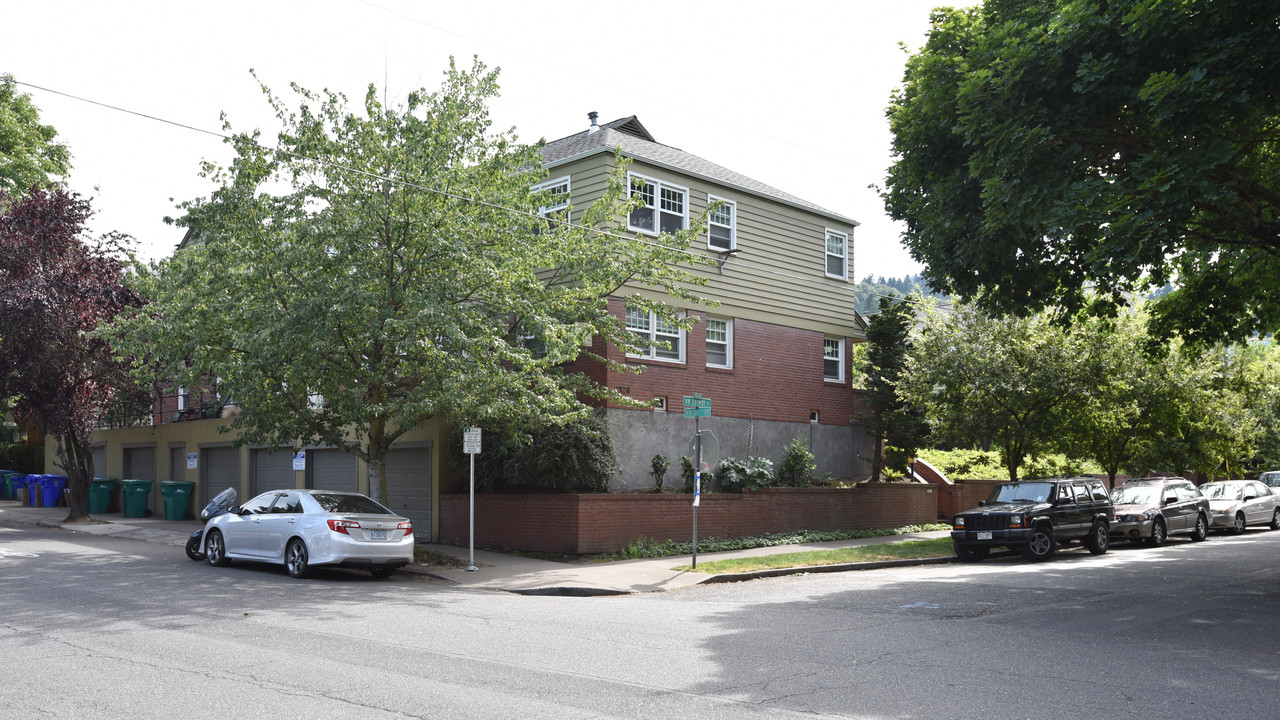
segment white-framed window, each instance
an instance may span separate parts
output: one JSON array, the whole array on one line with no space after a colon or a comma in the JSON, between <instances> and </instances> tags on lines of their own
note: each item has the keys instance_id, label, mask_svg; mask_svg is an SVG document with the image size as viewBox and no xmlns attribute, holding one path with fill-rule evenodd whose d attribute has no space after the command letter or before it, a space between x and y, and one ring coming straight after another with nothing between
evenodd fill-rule
<instances>
[{"instance_id":1,"label":"white-framed window","mask_svg":"<svg viewBox=\"0 0 1280 720\"><path fill-rule=\"evenodd\" d=\"M186 389L182 387L177 387L177 410L181 411L187 409L188 405L188 393Z\"/></svg>"},{"instance_id":2,"label":"white-framed window","mask_svg":"<svg viewBox=\"0 0 1280 720\"><path fill-rule=\"evenodd\" d=\"M532 192L537 193L545 192L549 194L548 200L549 204L539 209L539 214L549 218L559 215L563 216L568 207L570 199L570 176L566 176L548 180L533 187Z\"/></svg>"},{"instance_id":3,"label":"white-framed window","mask_svg":"<svg viewBox=\"0 0 1280 720\"><path fill-rule=\"evenodd\" d=\"M667 398L664 396L654 397L652 403L655 411L665 412L667 409Z\"/></svg>"},{"instance_id":4,"label":"white-framed window","mask_svg":"<svg viewBox=\"0 0 1280 720\"><path fill-rule=\"evenodd\" d=\"M826 276L835 278L847 279L848 235L828 228L826 234L825 250Z\"/></svg>"},{"instance_id":5,"label":"white-framed window","mask_svg":"<svg viewBox=\"0 0 1280 720\"><path fill-rule=\"evenodd\" d=\"M678 362L682 362L684 358L684 331L660 317L656 313L642 309L628 307L626 311L626 328L638 337L638 344L646 347L644 351L631 357L639 357Z\"/></svg>"},{"instance_id":6,"label":"white-framed window","mask_svg":"<svg viewBox=\"0 0 1280 720\"><path fill-rule=\"evenodd\" d=\"M733 323L730 319L707 317L706 322L706 364L711 367L731 368L733 359L732 354Z\"/></svg>"},{"instance_id":7,"label":"white-framed window","mask_svg":"<svg viewBox=\"0 0 1280 720\"><path fill-rule=\"evenodd\" d=\"M823 367L824 380L838 382L844 382L844 340L835 338L824 338Z\"/></svg>"},{"instance_id":8,"label":"white-framed window","mask_svg":"<svg viewBox=\"0 0 1280 720\"><path fill-rule=\"evenodd\" d=\"M649 234L674 233L687 227L688 205L688 189L651 178L628 172L628 182L631 197L639 196L642 200L642 205L632 210L628 218L628 229Z\"/></svg>"},{"instance_id":9,"label":"white-framed window","mask_svg":"<svg viewBox=\"0 0 1280 720\"><path fill-rule=\"evenodd\" d=\"M709 230L708 247L713 250L727 251L736 249L736 202L708 194L709 205L720 204L707 216Z\"/></svg>"}]
</instances>

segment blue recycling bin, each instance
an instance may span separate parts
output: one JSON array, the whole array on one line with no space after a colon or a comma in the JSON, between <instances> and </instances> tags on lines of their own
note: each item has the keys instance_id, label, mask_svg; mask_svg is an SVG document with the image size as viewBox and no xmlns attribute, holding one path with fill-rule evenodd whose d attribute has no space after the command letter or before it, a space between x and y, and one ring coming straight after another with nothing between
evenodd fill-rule
<instances>
[{"instance_id":1,"label":"blue recycling bin","mask_svg":"<svg viewBox=\"0 0 1280 720\"><path fill-rule=\"evenodd\" d=\"M39 481L41 492L42 505L49 508L56 507L59 503L63 490L66 488L68 480L67 476L49 475L41 475Z\"/></svg>"},{"instance_id":2,"label":"blue recycling bin","mask_svg":"<svg viewBox=\"0 0 1280 720\"><path fill-rule=\"evenodd\" d=\"M43 507L39 475L28 475L25 480L27 495L27 505L31 507Z\"/></svg>"}]
</instances>

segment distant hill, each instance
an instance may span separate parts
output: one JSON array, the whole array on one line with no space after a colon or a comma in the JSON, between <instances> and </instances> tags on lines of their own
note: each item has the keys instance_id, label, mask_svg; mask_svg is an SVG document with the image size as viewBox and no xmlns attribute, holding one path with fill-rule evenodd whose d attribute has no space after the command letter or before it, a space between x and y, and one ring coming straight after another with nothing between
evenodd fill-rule
<instances>
[{"instance_id":1,"label":"distant hill","mask_svg":"<svg viewBox=\"0 0 1280 720\"><path fill-rule=\"evenodd\" d=\"M921 275L911 275L901 278L869 275L855 285L856 293L855 307L858 312L865 315L878 313L880 297L892 295L902 297L918 292L925 297L932 297L942 300L948 300L948 297L935 292L925 282Z\"/></svg>"}]
</instances>

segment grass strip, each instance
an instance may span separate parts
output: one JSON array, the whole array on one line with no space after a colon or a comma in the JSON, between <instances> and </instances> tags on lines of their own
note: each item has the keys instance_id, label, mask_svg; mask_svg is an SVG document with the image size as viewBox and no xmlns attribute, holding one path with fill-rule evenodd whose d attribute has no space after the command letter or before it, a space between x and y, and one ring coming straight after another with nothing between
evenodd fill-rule
<instances>
[{"instance_id":1,"label":"grass strip","mask_svg":"<svg viewBox=\"0 0 1280 720\"><path fill-rule=\"evenodd\" d=\"M950 537L925 540L908 541L897 543L868 545L828 550L820 550L700 562L695 571L688 565L679 566L674 569L711 574L732 574L774 569L906 559L945 557L953 554L952 541Z\"/></svg>"}]
</instances>

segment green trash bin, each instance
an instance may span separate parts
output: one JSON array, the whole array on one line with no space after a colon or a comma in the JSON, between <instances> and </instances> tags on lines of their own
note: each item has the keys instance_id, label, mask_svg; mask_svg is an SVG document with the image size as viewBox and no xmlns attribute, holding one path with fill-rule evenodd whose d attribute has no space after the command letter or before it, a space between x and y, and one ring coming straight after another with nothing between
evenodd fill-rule
<instances>
[{"instance_id":1,"label":"green trash bin","mask_svg":"<svg viewBox=\"0 0 1280 720\"><path fill-rule=\"evenodd\" d=\"M89 514L101 514L109 512L112 498L117 482L115 478L96 477L91 481L88 505Z\"/></svg>"},{"instance_id":2,"label":"green trash bin","mask_svg":"<svg viewBox=\"0 0 1280 720\"><path fill-rule=\"evenodd\" d=\"M148 510L149 498L153 484L152 480L125 479L121 481L123 496L123 516L127 518L141 518L146 516Z\"/></svg>"},{"instance_id":3,"label":"green trash bin","mask_svg":"<svg viewBox=\"0 0 1280 720\"><path fill-rule=\"evenodd\" d=\"M164 502L164 519L168 521L184 520L188 516L191 500L191 494L194 482L167 480L159 483Z\"/></svg>"},{"instance_id":4,"label":"green trash bin","mask_svg":"<svg viewBox=\"0 0 1280 720\"><path fill-rule=\"evenodd\" d=\"M16 499L16 495L13 486L13 479L19 474L15 472L4 471L2 480L0 480L1 485L0 489L5 499Z\"/></svg>"}]
</instances>

